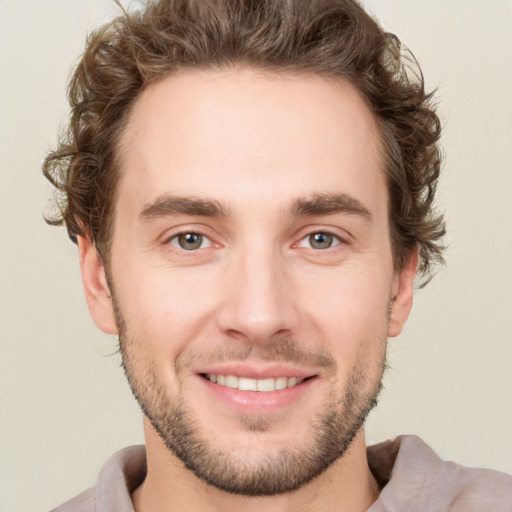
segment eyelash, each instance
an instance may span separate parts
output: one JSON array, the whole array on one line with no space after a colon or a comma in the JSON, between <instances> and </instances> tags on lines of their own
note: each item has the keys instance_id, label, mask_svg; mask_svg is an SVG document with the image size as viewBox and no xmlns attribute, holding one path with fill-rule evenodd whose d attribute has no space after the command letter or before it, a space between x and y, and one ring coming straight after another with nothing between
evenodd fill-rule
<instances>
[{"instance_id":1,"label":"eyelash","mask_svg":"<svg viewBox=\"0 0 512 512\"><path fill-rule=\"evenodd\" d=\"M205 234L200 231L196 230L186 230L174 234L166 239L165 243L172 246L177 249L188 253L192 253L200 249L210 248L213 244L212 240ZM201 238L201 243L199 247L191 249L186 249L179 245L179 238L188 235L195 235ZM203 248L203 243L207 240L208 246ZM174 240L177 243L173 243Z\"/></svg>"},{"instance_id":2,"label":"eyelash","mask_svg":"<svg viewBox=\"0 0 512 512\"><path fill-rule=\"evenodd\" d=\"M313 230L308 232L302 237L296 245L301 248L310 249L319 252L327 251L330 249L335 249L336 247L347 243L345 239L338 234L331 231L323 229ZM324 248L317 248L311 247L311 243L309 243L309 246L304 246L301 244L305 241L309 241L314 235L323 235L332 238L332 245Z\"/></svg>"},{"instance_id":3,"label":"eyelash","mask_svg":"<svg viewBox=\"0 0 512 512\"><path fill-rule=\"evenodd\" d=\"M198 230L185 230L174 234L166 239L165 244L170 245L180 251L191 254L201 249L206 249L212 247L214 244L208 235ZM330 249L333 249L342 244L347 244L346 240L337 234L329 230L318 230L312 230L303 235L298 242L293 245L300 248L309 249L320 252L326 251ZM202 238L199 246L187 249L181 246L179 238L188 235L195 235ZM316 248L311 246L311 237L316 235L322 235L331 238L332 244L324 248ZM309 241L309 246L302 245L305 241ZM204 246L205 241L208 245Z\"/></svg>"}]
</instances>

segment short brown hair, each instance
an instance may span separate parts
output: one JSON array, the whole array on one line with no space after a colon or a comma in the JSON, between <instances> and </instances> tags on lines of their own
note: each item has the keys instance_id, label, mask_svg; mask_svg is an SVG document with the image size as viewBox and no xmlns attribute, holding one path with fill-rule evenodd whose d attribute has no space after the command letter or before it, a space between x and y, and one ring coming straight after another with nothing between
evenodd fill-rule
<instances>
[{"instance_id":1,"label":"short brown hair","mask_svg":"<svg viewBox=\"0 0 512 512\"><path fill-rule=\"evenodd\" d=\"M431 276L435 263L442 262L442 238L445 232L443 218L433 207L441 163L439 147L440 125L430 94L425 91L423 76L413 56L394 35L386 32L353 0L149 0L141 11L125 13L89 36L86 49L71 79L68 92L72 113L68 129L58 146L44 161L44 173L57 189L56 201L59 213L46 220L53 225L65 223L70 237L75 243L77 235L88 236L108 261L116 188L119 176L116 166L116 147L132 106L143 90L155 81L180 69L246 65L276 72L311 73L346 80L358 88L372 109L381 132L390 197L389 218L395 268L401 269L411 249L418 246L420 255L419 272L426 283Z\"/></svg>"}]
</instances>

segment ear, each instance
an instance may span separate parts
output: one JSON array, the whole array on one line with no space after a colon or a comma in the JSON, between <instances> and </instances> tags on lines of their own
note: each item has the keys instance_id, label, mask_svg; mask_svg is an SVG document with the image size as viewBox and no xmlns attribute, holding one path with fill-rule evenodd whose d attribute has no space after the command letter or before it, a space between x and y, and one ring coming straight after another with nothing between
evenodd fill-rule
<instances>
[{"instance_id":1,"label":"ear","mask_svg":"<svg viewBox=\"0 0 512 512\"><path fill-rule=\"evenodd\" d=\"M90 313L96 325L103 331L108 334L116 334L118 333L110 291L106 277L104 265L95 248L89 239L82 236L77 237L78 242L80 266L86 299Z\"/></svg>"},{"instance_id":2,"label":"ear","mask_svg":"<svg viewBox=\"0 0 512 512\"><path fill-rule=\"evenodd\" d=\"M402 271L396 273L393 279L392 294L392 301L390 307L390 315L388 327L388 337L395 337L400 334L407 320L411 310L413 302L413 298L414 280L416 273L418 261L418 248L416 247L410 251Z\"/></svg>"}]
</instances>

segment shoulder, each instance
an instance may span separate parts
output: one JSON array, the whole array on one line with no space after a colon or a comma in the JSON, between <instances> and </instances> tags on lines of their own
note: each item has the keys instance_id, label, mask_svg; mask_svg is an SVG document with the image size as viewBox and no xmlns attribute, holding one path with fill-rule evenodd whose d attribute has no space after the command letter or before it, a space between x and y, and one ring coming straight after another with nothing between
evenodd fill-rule
<instances>
[{"instance_id":1,"label":"shoulder","mask_svg":"<svg viewBox=\"0 0 512 512\"><path fill-rule=\"evenodd\" d=\"M416 436L402 436L396 439L369 448L368 453L369 464L377 479L383 486L382 492L374 510L417 510L432 512L448 511L453 512L480 512L485 509L495 512L512 512L512 476L493 470L477 468L470 468L451 462L443 461L429 446Z\"/></svg>"},{"instance_id":2,"label":"shoulder","mask_svg":"<svg viewBox=\"0 0 512 512\"><path fill-rule=\"evenodd\" d=\"M109 458L100 471L95 486L87 490L56 508L51 512L134 512L130 494L144 481L146 473L146 455L144 446L132 446L123 449Z\"/></svg>"},{"instance_id":3,"label":"shoulder","mask_svg":"<svg viewBox=\"0 0 512 512\"><path fill-rule=\"evenodd\" d=\"M50 512L95 512L95 488L90 488L68 501L56 508Z\"/></svg>"},{"instance_id":4,"label":"shoulder","mask_svg":"<svg viewBox=\"0 0 512 512\"><path fill-rule=\"evenodd\" d=\"M512 476L501 472L488 469L463 467L452 462L445 462L447 469L446 474L456 483L453 489L451 505L454 511L475 512L488 509L494 512L512 512Z\"/></svg>"}]
</instances>

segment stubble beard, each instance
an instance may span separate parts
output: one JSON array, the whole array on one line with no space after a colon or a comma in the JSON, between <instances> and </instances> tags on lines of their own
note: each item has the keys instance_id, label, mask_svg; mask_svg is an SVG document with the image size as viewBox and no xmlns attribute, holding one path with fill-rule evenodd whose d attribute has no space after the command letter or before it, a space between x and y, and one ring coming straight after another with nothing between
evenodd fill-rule
<instances>
[{"instance_id":1,"label":"stubble beard","mask_svg":"<svg viewBox=\"0 0 512 512\"><path fill-rule=\"evenodd\" d=\"M181 394L171 397L163 382L157 376L150 361L143 361L133 348L138 346L137 340L131 337L118 308L116 308L122 364L132 391L142 410L167 447L185 466L204 482L228 493L249 496L267 496L281 494L297 490L315 478L343 456L371 410L377 403L377 399L382 386L382 378L386 365L386 340L375 340L383 348L380 359L374 368L367 368L362 357L352 373L344 389L332 389L322 406L311 420L309 428L311 440L308 444L280 450L254 462L245 451L243 455L216 448L201 432L201 427L186 404ZM253 432L266 432L270 427L264 417L240 417L239 428ZM279 361L283 361L286 348L292 344L285 340ZM293 360L298 359L295 353Z\"/></svg>"}]
</instances>

